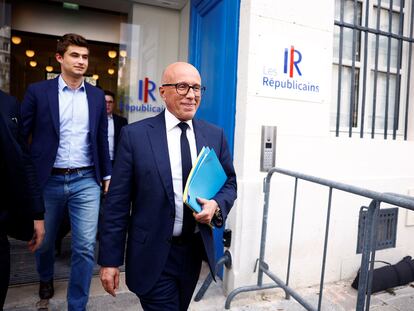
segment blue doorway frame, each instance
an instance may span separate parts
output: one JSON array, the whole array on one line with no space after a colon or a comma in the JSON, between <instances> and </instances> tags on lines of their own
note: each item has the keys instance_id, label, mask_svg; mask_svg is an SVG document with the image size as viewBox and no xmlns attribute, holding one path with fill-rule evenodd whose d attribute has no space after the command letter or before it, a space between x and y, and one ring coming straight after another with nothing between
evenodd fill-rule
<instances>
[{"instance_id":1,"label":"blue doorway frame","mask_svg":"<svg viewBox=\"0 0 414 311\"><path fill-rule=\"evenodd\" d=\"M234 149L234 139L236 104L237 70L240 4L240 0L192 0L190 11L189 48L189 60L200 72L202 79L202 83L207 89L203 96L201 104L197 112L196 117L210 122L223 128L232 154ZM216 256L218 260L223 254L223 229L214 229Z\"/></svg>"}]
</instances>

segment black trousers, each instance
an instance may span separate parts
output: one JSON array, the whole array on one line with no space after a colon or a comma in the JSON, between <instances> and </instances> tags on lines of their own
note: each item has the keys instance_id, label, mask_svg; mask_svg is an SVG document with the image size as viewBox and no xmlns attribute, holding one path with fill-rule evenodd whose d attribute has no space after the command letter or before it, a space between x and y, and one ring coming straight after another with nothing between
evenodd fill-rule
<instances>
[{"instance_id":1,"label":"black trousers","mask_svg":"<svg viewBox=\"0 0 414 311\"><path fill-rule=\"evenodd\" d=\"M0 310L2 311L6 297L9 283L10 275L10 247L6 233L0 229Z\"/></svg>"},{"instance_id":2,"label":"black trousers","mask_svg":"<svg viewBox=\"0 0 414 311\"><path fill-rule=\"evenodd\" d=\"M144 295L138 295L142 308L146 311L186 311L189 305L198 280L201 268L202 259L204 256L204 246L199 232L189 241L182 243L172 243L168 259L163 271L160 277L153 288L149 292Z\"/></svg>"}]
</instances>

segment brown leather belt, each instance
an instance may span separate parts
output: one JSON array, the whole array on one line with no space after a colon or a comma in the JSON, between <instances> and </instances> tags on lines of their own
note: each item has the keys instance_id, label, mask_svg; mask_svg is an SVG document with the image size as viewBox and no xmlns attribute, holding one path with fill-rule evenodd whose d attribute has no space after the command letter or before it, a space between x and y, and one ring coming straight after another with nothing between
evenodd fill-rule
<instances>
[{"instance_id":1,"label":"brown leather belt","mask_svg":"<svg viewBox=\"0 0 414 311\"><path fill-rule=\"evenodd\" d=\"M76 173L80 172L80 171L92 169L95 167L93 166L86 166L88 167L72 168L52 168L52 175L64 175Z\"/></svg>"}]
</instances>

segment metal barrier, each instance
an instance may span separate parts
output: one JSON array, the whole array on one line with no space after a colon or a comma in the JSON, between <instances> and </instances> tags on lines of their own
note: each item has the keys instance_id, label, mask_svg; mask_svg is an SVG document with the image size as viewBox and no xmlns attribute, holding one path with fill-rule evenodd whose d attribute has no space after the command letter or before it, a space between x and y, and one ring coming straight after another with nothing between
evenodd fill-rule
<instances>
[{"instance_id":1,"label":"metal barrier","mask_svg":"<svg viewBox=\"0 0 414 311\"><path fill-rule=\"evenodd\" d=\"M217 276L220 268L224 265L227 269L230 269L232 265L232 260L231 253L227 250L226 250L223 255L216 263L214 271L214 276ZM210 272L204 281L199 290L195 296L194 301L199 301L203 298L205 293L209 287L213 280L213 277L211 272Z\"/></svg>"},{"instance_id":2,"label":"metal barrier","mask_svg":"<svg viewBox=\"0 0 414 311\"><path fill-rule=\"evenodd\" d=\"M254 291L273 288L280 288L284 290L286 299L292 297L307 310L321 310L324 282L328 240L329 236L329 228L332 197L333 189L339 190L368 198L372 200L367 210L364 235L364 242L361 261L361 265L357 299L356 310L359 311L369 310L370 305L371 287L375 257L376 228L377 224L377 215L382 202L409 209L414 211L414 198L412 197L390 193L381 193L338 182L333 181L275 167L269 171L264 181L264 203L261 238L260 253L256 263L258 270L258 274L257 285L236 288L228 296L225 303L225 309L229 309L231 302L235 296L243 292ZM299 179L324 186L329 187L328 202L325 231L324 246L322 260L318 306L314 307L289 286L289 281L295 219L297 191ZM265 255L269 202L270 187L271 177L275 173L291 176L295 179L293 205L287 269L286 282L284 282L274 274L270 270L268 265L265 261ZM263 284L263 274L265 274L275 283Z\"/></svg>"}]
</instances>

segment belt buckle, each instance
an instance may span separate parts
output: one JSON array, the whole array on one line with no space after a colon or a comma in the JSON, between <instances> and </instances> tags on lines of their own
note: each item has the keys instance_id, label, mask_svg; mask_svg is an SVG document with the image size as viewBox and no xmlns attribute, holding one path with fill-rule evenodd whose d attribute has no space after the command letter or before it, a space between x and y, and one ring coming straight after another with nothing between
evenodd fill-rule
<instances>
[{"instance_id":1,"label":"belt buckle","mask_svg":"<svg viewBox=\"0 0 414 311\"><path fill-rule=\"evenodd\" d=\"M66 168L64 172L64 175L68 175L71 174L72 169L68 168Z\"/></svg>"}]
</instances>

